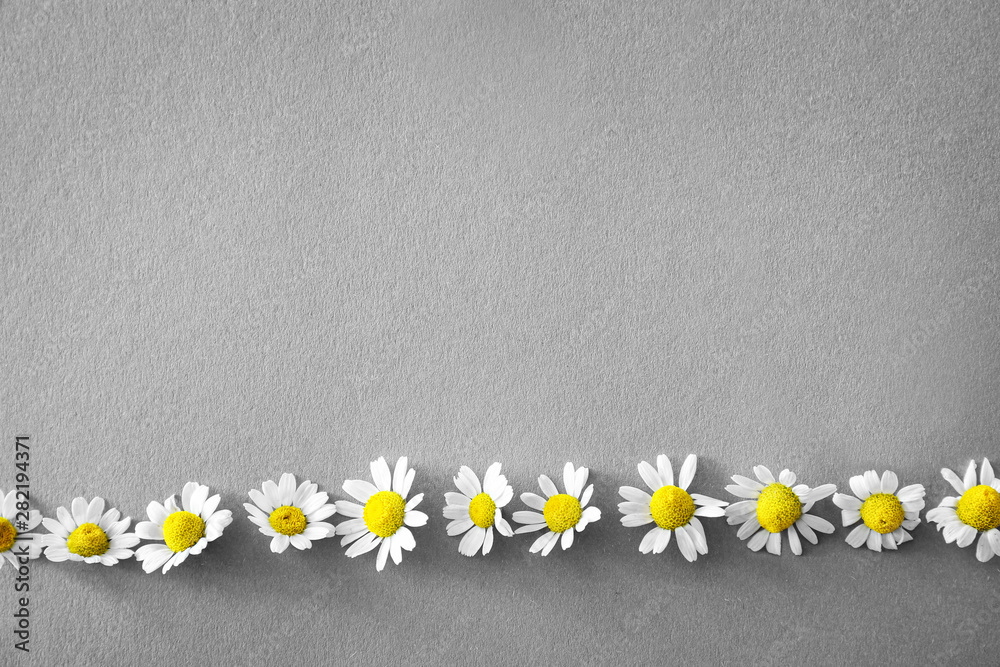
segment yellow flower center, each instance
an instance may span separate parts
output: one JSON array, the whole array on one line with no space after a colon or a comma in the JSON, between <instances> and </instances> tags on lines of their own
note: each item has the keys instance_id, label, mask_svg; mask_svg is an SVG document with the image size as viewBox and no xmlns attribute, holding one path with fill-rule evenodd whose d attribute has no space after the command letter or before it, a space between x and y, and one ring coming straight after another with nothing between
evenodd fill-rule
<instances>
[{"instance_id":1,"label":"yellow flower center","mask_svg":"<svg viewBox=\"0 0 1000 667\"><path fill-rule=\"evenodd\" d=\"M860 512L863 521L867 527L876 532L882 534L891 533L900 527L904 519L904 511L901 503L895 495L886 493L872 494L863 502Z\"/></svg>"},{"instance_id":2,"label":"yellow flower center","mask_svg":"<svg viewBox=\"0 0 1000 667\"><path fill-rule=\"evenodd\" d=\"M405 507L405 502L400 494L390 491L381 491L372 495L366 503L363 512L363 518L369 530L380 537L385 538L395 534L404 523Z\"/></svg>"},{"instance_id":3,"label":"yellow flower center","mask_svg":"<svg viewBox=\"0 0 1000 667\"><path fill-rule=\"evenodd\" d=\"M772 483L763 489L758 498L756 514L758 521L762 527L772 533L778 533L788 528L798 520L802 513L802 504L799 498L788 486L778 483Z\"/></svg>"},{"instance_id":4,"label":"yellow flower center","mask_svg":"<svg viewBox=\"0 0 1000 667\"><path fill-rule=\"evenodd\" d=\"M685 525L689 522L695 511L695 505L691 496L685 491L676 486L668 485L660 488L653 494L650 506L650 511L656 524L661 528L668 530L672 530Z\"/></svg>"},{"instance_id":5,"label":"yellow flower center","mask_svg":"<svg viewBox=\"0 0 1000 667\"><path fill-rule=\"evenodd\" d=\"M582 509L579 501L572 496L565 494L555 494L546 501L543 511L544 518L551 532L561 533L575 526L582 516Z\"/></svg>"},{"instance_id":6,"label":"yellow flower center","mask_svg":"<svg viewBox=\"0 0 1000 667\"><path fill-rule=\"evenodd\" d=\"M88 557L105 554L109 547L109 541L106 534L98 525L89 522L82 524L71 533L67 540L67 548L70 552L83 557Z\"/></svg>"},{"instance_id":7,"label":"yellow flower center","mask_svg":"<svg viewBox=\"0 0 1000 667\"><path fill-rule=\"evenodd\" d=\"M17 531L7 518L0 517L0 553L5 552L12 548L17 535Z\"/></svg>"},{"instance_id":8,"label":"yellow flower center","mask_svg":"<svg viewBox=\"0 0 1000 667\"><path fill-rule=\"evenodd\" d=\"M292 506L281 506L276 509L270 514L269 521L272 528L278 533L290 536L300 534L305 530L307 523L305 516L299 508Z\"/></svg>"},{"instance_id":9,"label":"yellow flower center","mask_svg":"<svg viewBox=\"0 0 1000 667\"><path fill-rule=\"evenodd\" d=\"M166 546L176 553L183 551L195 545L205 535L205 522L198 516L188 511L178 511L170 514L164 522L162 529Z\"/></svg>"},{"instance_id":10,"label":"yellow flower center","mask_svg":"<svg viewBox=\"0 0 1000 667\"><path fill-rule=\"evenodd\" d=\"M977 485L965 492L959 500L956 507L957 515L962 522L980 531L988 531L1000 526L1000 494L989 485Z\"/></svg>"},{"instance_id":11,"label":"yellow flower center","mask_svg":"<svg viewBox=\"0 0 1000 667\"><path fill-rule=\"evenodd\" d=\"M482 528L488 528L493 527L496 507L496 504L488 494L484 493L480 493L471 500L469 507L469 515L471 520L478 526Z\"/></svg>"}]
</instances>

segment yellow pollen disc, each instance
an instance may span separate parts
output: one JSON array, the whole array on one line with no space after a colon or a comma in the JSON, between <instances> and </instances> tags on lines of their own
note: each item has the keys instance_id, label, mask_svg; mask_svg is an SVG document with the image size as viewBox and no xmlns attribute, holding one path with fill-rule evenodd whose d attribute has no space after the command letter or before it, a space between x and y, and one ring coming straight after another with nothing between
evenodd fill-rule
<instances>
[{"instance_id":1,"label":"yellow pollen disc","mask_svg":"<svg viewBox=\"0 0 1000 667\"><path fill-rule=\"evenodd\" d=\"M758 497L756 514L758 521L762 527L772 533L779 533L794 524L802 514L802 504L799 498L788 486L778 483L772 483L764 488Z\"/></svg>"},{"instance_id":2,"label":"yellow pollen disc","mask_svg":"<svg viewBox=\"0 0 1000 667\"><path fill-rule=\"evenodd\" d=\"M270 514L269 521L272 528L278 533L290 536L300 534L305 530L307 523L305 516L299 508L292 506L281 506L276 509Z\"/></svg>"},{"instance_id":3,"label":"yellow pollen disc","mask_svg":"<svg viewBox=\"0 0 1000 667\"><path fill-rule=\"evenodd\" d=\"M480 493L471 500L469 507L469 515L474 524L482 528L488 528L493 527L496 507L496 504L488 494L484 493Z\"/></svg>"},{"instance_id":4,"label":"yellow pollen disc","mask_svg":"<svg viewBox=\"0 0 1000 667\"><path fill-rule=\"evenodd\" d=\"M104 554L109 549L109 541L104 531L94 523L83 523L70 534L67 540L67 548L70 552L83 557L87 557Z\"/></svg>"},{"instance_id":5,"label":"yellow pollen disc","mask_svg":"<svg viewBox=\"0 0 1000 667\"><path fill-rule=\"evenodd\" d=\"M183 551L195 545L205 535L205 522L198 516L188 511L178 511L170 514L164 522L162 529L166 546L176 553Z\"/></svg>"},{"instance_id":6,"label":"yellow pollen disc","mask_svg":"<svg viewBox=\"0 0 1000 667\"><path fill-rule=\"evenodd\" d=\"M363 517L366 525L370 531L380 537L385 538L395 534L404 524L405 502L400 494L390 491L381 491L372 495L364 506Z\"/></svg>"},{"instance_id":7,"label":"yellow pollen disc","mask_svg":"<svg viewBox=\"0 0 1000 667\"><path fill-rule=\"evenodd\" d=\"M962 522L980 531L988 531L1000 526L1000 494L989 485L977 485L965 492L959 500L956 507L957 515Z\"/></svg>"},{"instance_id":8,"label":"yellow pollen disc","mask_svg":"<svg viewBox=\"0 0 1000 667\"><path fill-rule=\"evenodd\" d=\"M5 552L12 548L17 535L17 531L7 518L0 517L0 553Z\"/></svg>"},{"instance_id":9,"label":"yellow pollen disc","mask_svg":"<svg viewBox=\"0 0 1000 667\"><path fill-rule=\"evenodd\" d=\"M668 530L672 530L685 525L689 522L695 511L695 505L691 496L685 491L676 486L668 485L660 488L653 494L650 506L650 511L656 524L661 528Z\"/></svg>"},{"instance_id":10,"label":"yellow pollen disc","mask_svg":"<svg viewBox=\"0 0 1000 667\"><path fill-rule=\"evenodd\" d=\"M561 533L575 526L582 516L582 510L579 500L567 494L555 494L546 501L543 511L543 514L548 527L552 532Z\"/></svg>"},{"instance_id":11,"label":"yellow pollen disc","mask_svg":"<svg viewBox=\"0 0 1000 667\"><path fill-rule=\"evenodd\" d=\"M900 527L904 519L904 511L901 503L894 494L880 493L871 495L864 501L860 510L861 517L866 526L877 533L884 534L891 533Z\"/></svg>"}]
</instances>

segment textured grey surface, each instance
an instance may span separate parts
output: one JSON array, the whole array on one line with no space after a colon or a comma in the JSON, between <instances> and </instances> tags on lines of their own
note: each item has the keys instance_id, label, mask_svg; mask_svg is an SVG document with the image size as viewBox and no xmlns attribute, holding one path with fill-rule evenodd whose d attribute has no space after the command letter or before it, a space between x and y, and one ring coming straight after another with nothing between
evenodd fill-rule
<instances>
[{"instance_id":1,"label":"textured grey surface","mask_svg":"<svg viewBox=\"0 0 1000 667\"><path fill-rule=\"evenodd\" d=\"M292 4L246 3L29 3L0 3L0 198L2 439L30 432L36 505L48 515L77 495L100 494L134 518L191 479L211 485L237 517L221 539L168 576L144 575L134 560L113 568L39 562L34 569L32 664L326 664L549 663L835 664L994 663L1000 560L983 565L923 524L899 554L853 551L842 528L799 558L750 553L723 520L707 521L710 554L691 566L672 547L660 558L637 553L642 531L619 525L616 487L640 482L634 465L659 453L701 456L695 489L722 498L727 477L761 463L794 469L805 484L838 483L868 467L896 469L902 483L924 482L931 507L948 491L937 470L987 455L999 459L1000 339L1000 89L997 3L840 2L807 11L804 3L551 3ZM342 480L366 476L369 459L410 455L431 521L402 565L376 574L373 556L348 561L334 540L276 557L244 515L245 491L288 470L343 499ZM603 517L566 553L530 557L526 535L500 542L487 559L466 560L444 533L443 494L460 462L479 470L500 459L517 492L533 490L538 473L558 474L567 459L590 467ZM0 594L0 617L13 613L15 594ZM818 513L836 521L837 509L827 500Z\"/></svg>"}]
</instances>

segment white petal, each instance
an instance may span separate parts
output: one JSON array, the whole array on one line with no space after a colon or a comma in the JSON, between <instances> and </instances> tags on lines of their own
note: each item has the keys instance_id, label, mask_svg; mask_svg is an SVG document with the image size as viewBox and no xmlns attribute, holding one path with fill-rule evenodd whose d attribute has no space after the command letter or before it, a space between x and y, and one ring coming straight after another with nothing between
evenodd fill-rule
<instances>
[{"instance_id":1,"label":"white petal","mask_svg":"<svg viewBox=\"0 0 1000 667\"><path fill-rule=\"evenodd\" d=\"M547 498L548 498L559 493L556 487L549 477L543 474L539 476L538 481L540 488Z\"/></svg>"},{"instance_id":2,"label":"white petal","mask_svg":"<svg viewBox=\"0 0 1000 667\"><path fill-rule=\"evenodd\" d=\"M794 473L787 469L783 469L778 478L779 483L790 487L794 485L796 480L796 477Z\"/></svg>"},{"instance_id":3,"label":"white petal","mask_svg":"<svg viewBox=\"0 0 1000 667\"><path fill-rule=\"evenodd\" d=\"M416 510L405 511L404 518L404 525L411 527L420 527L426 525L429 517L426 513Z\"/></svg>"},{"instance_id":4,"label":"white petal","mask_svg":"<svg viewBox=\"0 0 1000 667\"><path fill-rule=\"evenodd\" d=\"M648 506L651 501L652 496L644 491L630 486L621 486L618 493L626 500L630 502L639 502L644 503Z\"/></svg>"},{"instance_id":5,"label":"white petal","mask_svg":"<svg viewBox=\"0 0 1000 667\"><path fill-rule=\"evenodd\" d=\"M894 494L898 487L898 477L893 471L885 470L881 478L882 493Z\"/></svg>"},{"instance_id":6,"label":"white petal","mask_svg":"<svg viewBox=\"0 0 1000 667\"><path fill-rule=\"evenodd\" d=\"M551 532L551 531L543 534L536 538L529 548L529 553L539 553L557 534Z\"/></svg>"},{"instance_id":7,"label":"white petal","mask_svg":"<svg viewBox=\"0 0 1000 667\"><path fill-rule=\"evenodd\" d=\"M462 466L457 476L453 478L454 485L464 494L470 498L474 498L482 491L478 479L472 471L466 466Z\"/></svg>"},{"instance_id":8,"label":"white petal","mask_svg":"<svg viewBox=\"0 0 1000 667\"><path fill-rule=\"evenodd\" d=\"M697 465L697 458L695 454L689 454L682 465L678 478L678 485L681 489L686 490L692 481L696 473Z\"/></svg>"},{"instance_id":9,"label":"white petal","mask_svg":"<svg viewBox=\"0 0 1000 667\"><path fill-rule=\"evenodd\" d=\"M561 538L561 546L564 551L569 549L572 545L574 540L574 535L576 531L570 529L563 532Z\"/></svg>"},{"instance_id":10,"label":"white petal","mask_svg":"<svg viewBox=\"0 0 1000 667\"><path fill-rule=\"evenodd\" d=\"M587 486L587 482L589 478L589 468L583 467L577 468L575 479L575 490L569 493L579 498L581 494ZM581 501L582 504L586 506L586 502Z\"/></svg>"},{"instance_id":11,"label":"white petal","mask_svg":"<svg viewBox=\"0 0 1000 667\"><path fill-rule=\"evenodd\" d=\"M752 490L760 491L764 489L765 485L753 479L740 475L733 475L732 480L737 484Z\"/></svg>"},{"instance_id":12,"label":"white petal","mask_svg":"<svg viewBox=\"0 0 1000 667\"><path fill-rule=\"evenodd\" d=\"M873 531L863 523L859 526L855 526L854 528L847 537L846 542L856 549L866 542L868 539L868 534Z\"/></svg>"},{"instance_id":13,"label":"white petal","mask_svg":"<svg viewBox=\"0 0 1000 667\"><path fill-rule=\"evenodd\" d=\"M971 461L968 467L963 481L965 486L967 490L971 488L976 485L976 465L975 461Z\"/></svg>"},{"instance_id":14,"label":"white petal","mask_svg":"<svg viewBox=\"0 0 1000 667\"><path fill-rule=\"evenodd\" d=\"M737 484L726 485L725 490L735 496L742 498L755 499L760 495L760 490L751 489Z\"/></svg>"},{"instance_id":15,"label":"white petal","mask_svg":"<svg viewBox=\"0 0 1000 667\"><path fill-rule=\"evenodd\" d=\"M755 514L745 521L738 531L737 536L740 540L745 540L758 532L762 528Z\"/></svg>"},{"instance_id":16,"label":"white petal","mask_svg":"<svg viewBox=\"0 0 1000 667\"><path fill-rule=\"evenodd\" d=\"M764 547L767 542L769 537L771 534L766 530L762 529L751 537L747 544L752 551L758 551Z\"/></svg>"},{"instance_id":17,"label":"white petal","mask_svg":"<svg viewBox=\"0 0 1000 667\"><path fill-rule=\"evenodd\" d=\"M802 548L798 533L793 525L787 529L787 532L790 548L793 554L798 556L802 554Z\"/></svg>"},{"instance_id":18,"label":"white petal","mask_svg":"<svg viewBox=\"0 0 1000 667\"><path fill-rule=\"evenodd\" d=\"M767 539L766 548L768 552L774 555L780 555L781 551L781 533L771 533Z\"/></svg>"},{"instance_id":19,"label":"white petal","mask_svg":"<svg viewBox=\"0 0 1000 667\"><path fill-rule=\"evenodd\" d=\"M520 498L523 503L534 510L543 511L545 506L546 500L536 494L527 492L521 494Z\"/></svg>"},{"instance_id":20,"label":"white petal","mask_svg":"<svg viewBox=\"0 0 1000 667\"><path fill-rule=\"evenodd\" d=\"M988 531L981 534L977 543L976 556L980 562L987 562L995 555L990 542L988 535L990 531Z\"/></svg>"},{"instance_id":21,"label":"white petal","mask_svg":"<svg viewBox=\"0 0 1000 667\"><path fill-rule=\"evenodd\" d=\"M994 471L988 459L984 457L980 471L980 483L984 485L992 485L995 479Z\"/></svg>"},{"instance_id":22,"label":"white petal","mask_svg":"<svg viewBox=\"0 0 1000 667\"><path fill-rule=\"evenodd\" d=\"M874 470L869 470L864 472L864 481L870 493L875 494L882 493L881 484L881 479Z\"/></svg>"},{"instance_id":23,"label":"white petal","mask_svg":"<svg viewBox=\"0 0 1000 667\"><path fill-rule=\"evenodd\" d=\"M766 484L771 484L775 483L775 478L769 469L761 464L753 468L754 473L760 481Z\"/></svg>"},{"instance_id":24,"label":"white petal","mask_svg":"<svg viewBox=\"0 0 1000 667\"><path fill-rule=\"evenodd\" d=\"M373 482L379 491L387 491L391 490L392 482L392 476L387 463L384 457L379 457L377 460L370 462L370 470Z\"/></svg>"},{"instance_id":25,"label":"white petal","mask_svg":"<svg viewBox=\"0 0 1000 667\"><path fill-rule=\"evenodd\" d=\"M639 547L639 551L644 554L651 553L654 549L660 533L663 532L668 534L667 541L669 541L669 537L670 531L667 531L658 527L652 527L644 536Z\"/></svg>"},{"instance_id":26,"label":"white petal","mask_svg":"<svg viewBox=\"0 0 1000 667\"><path fill-rule=\"evenodd\" d=\"M661 454L657 456L657 471L661 480L663 481L665 485L674 485L674 479L672 467L669 459L666 455Z\"/></svg>"},{"instance_id":27,"label":"white petal","mask_svg":"<svg viewBox=\"0 0 1000 667\"><path fill-rule=\"evenodd\" d=\"M901 502L907 502L919 500L924 498L926 491L922 484L911 484L900 489L896 495Z\"/></svg>"},{"instance_id":28,"label":"white petal","mask_svg":"<svg viewBox=\"0 0 1000 667\"><path fill-rule=\"evenodd\" d=\"M729 505L728 501L721 500L696 493L692 493L691 496L696 505L711 507L725 507Z\"/></svg>"},{"instance_id":29,"label":"white petal","mask_svg":"<svg viewBox=\"0 0 1000 667\"><path fill-rule=\"evenodd\" d=\"M845 527L852 525L857 522L861 519L860 511L856 510L848 510L846 509L841 511L842 517L842 522Z\"/></svg>"},{"instance_id":30,"label":"white petal","mask_svg":"<svg viewBox=\"0 0 1000 667\"><path fill-rule=\"evenodd\" d=\"M402 495L404 494L404 485L407 471L408 459L405 455L398 458L397 462L395 466L392 478L392 491Z\"/></svg>"},{"instance_id":31,"label":"white petal","mask_svg":"<svg viewBox=\"0 0 1000 667\"><path fill-rule=\"evenodd\" d=\"M384 568L388 558L391 546L387 540L383 540L379 547L379 550L377 555L376 566L377 571L382 571ZM391 489L391 479L388 485Z\"/></svg>"},{"instance_id":32,"label":"white petal","mask_svg":"<svg viewBox=\"0 0 1000 667\"><path fill-rule=\"evenodd\" d=\"M346 480L342 486L343 490L364 505L372 496L380 490L374 485L364 480ZM267 495L266 490L266 481L265 484L265 495Z\"/></svg>"},{"instance_id":33,"label":"white petal","mask_svg":"<svg viewBox=\"0 0 1000 667\"><path fill-rule=\"evenodd\" d=\"M833 500L834 504L843 510L847 510L860 511L863 504L857 497L839 493L834 493Z\"/></svg>"},{"instance_id":34,"label":"white petal","mask_svg":"<svg viewBox=\"0 0 1000 667\"><path fill-rule=\"evenodd\" d=\"M814 545L819 541L813 530L801 517L794 524L801 536Z\"/></svg>"},{"instance_id":35,"label":"white petal","mask_svg":"<svg viewBox=\"0 0 1000 667\"><path fill-rule=\"evenodd\" d=\"M882 548L882 543L880 534L870 529L867 539L867 545L870 550L877 552L881 552Z\"/></svg>"},{"instance_id":36,"label":"white petal","mask_svg":"<svg viewBox=\"0 0 1000 667\"><path fill-rule=\"evenodd\" d=\"M655 492L664 485L657 471L647 461L641 461L638 465L638 472L645 483L651 490Z\"/></svg>"},{"instance_id":37,"label":"white petal","mask_svg":"<svg viewBox=\"0 0 1000 667\"><path fill-rule=\"evenodd\" d=\"M862 501L867 499L871 494L867 484L863 475L857 475L850 478L849 483L852 490L856 497Z\"/></svg>"},{"instance_id":38,"label":"white petal","mask_svg":"<svg viewBox=\"0 0 1000 667\"><path fill-rule=\"evenodd\" d=\"M508 522L503 518L499 508L495 511L494 522L494 526L500 534L506 537L513 537L514 532Z\"/></svg>"},{"instance_id":39,"label":"white petal","mask_svg":"<svg viewBox=\"0 0 1000 667\"><path fill-rule=\"evenodd\" d=\"M694 516L699 517L704 517L708 518L725 516L725 510L723 507L711 506L702 506L695 509Z\"/></svg>"},{"instance_id":40,"label":"white petal","mask_svg":"<svg viewBox=\"0 0 1000 667\"><path fill-rule=\"evenodd\" d=\"M579 491L576 490L576 473L573 464L569 462L564 465L563 476L563 480L565 491L565 493L573 496L577 498L579 497Z\"/></svg>"},{"instance_id":41,"label":"white petal","mask_svg":"<svg viewBox=\"0 0 1000 667\"><path fill-rule=\"evenodd\" d=\"M411 551L415 548L415 540L410 530L405 526L398 529L398 530L393 536L393 540L398 541L402 550Z\"/></svg>"},{"instance_id":42,"label":"white petal","mask_svg":"<svg viewBox=\"0 0 1000 667\"><path fill-rule=\"evenodd\" d=\"M697 558L697 551L693 541L686 527L682 526L674 530L676 536L678 547L683 556L690 562L694 562Z\"/></svg>"},{"instance_id":43,"label":"white petal","mask_svg":"<svg viewBox=\"0 0 1000 667\"><path fill-rule=\"evenodd\" d=\"M692 517L686 527L686 529L693 542L698 553L704 555L708 553L707 539L705 535L703 526L697 517Z\"/></svg>"},{"instance_id":44,"label":"white petal","mask_svg":"<svg viewBox=\"0 0 1000 667\"><path fill-rule=\"evenodd\" d=\"M551 533L551 538L550 540L541 551L541 556L546 556L553 550L555 546L559 541L559 534L555 533Z\"/></svg>"},{"instance_id":45,"label":"white petal","mask_svg":"<svg viewBox=\"0 0 1000 667\"><path fill-rule=\"evenodd\" d=\"M75 525L73 529L82 524L87 522L87 511L88 505L84 498L78 497L73 499L71 506L72 518Z\"/></svg>"},{"instance_id":46,"label":"white petal","mask_svg":"<svg viewBox=\"0 0 1000 667\"><path fill-rule=\"evenodd\" d=\"M448 524L446 531L449 536L456 536L470 530L471 528L475 526L474 522L470 519L458 519L460 520L455 520Z\"/></svg>"},{"instance_id":47,"label":"white petal","mask_svg":"<svg viewBox=\"0 0 1000 667\"><path fill-rule=\"evenodd\" d=\"M941 471L943 478L948 481L960 496L965 493L968 489L964 483L951 469L943 468Z\"/></svg>"},{"instance_id":48,"label":"white petal","mask_svg":"<svg viewBox=\"0 0 1000 667\"><path fill-rule=\"evenodd\" d=\"M667 547L671 539L672 531L658 528L650 531L656 538L652 547L652 553L657 554L663 553Z\"/></svg>"}]
</instances>

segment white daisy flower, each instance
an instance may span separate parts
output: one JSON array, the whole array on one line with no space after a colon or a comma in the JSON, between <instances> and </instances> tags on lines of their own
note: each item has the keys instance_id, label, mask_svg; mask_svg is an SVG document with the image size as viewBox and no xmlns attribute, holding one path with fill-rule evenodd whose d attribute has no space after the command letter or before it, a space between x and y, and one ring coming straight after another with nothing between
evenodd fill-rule
<instances>
[{"instance_id":1,"label":"white daisy flower","mask_svg":"<svg viewBox=\"0 0 1000 667\"><path fill-rule=\"evenodd\" d=\"M172 568L182 563L191 555L199 555L209 543L221 536L224 530L232 521L231 510L217 510L220 499L218 494L209 497L209 487L189 481L182 490L182 506L178 506L173 495L166 499L163 505L153 500L147 507L147 514L150 520L139 522L136 526L136 533L141 539L162 541L166 544L147 544L136 549L136 559L143 563L143 571L150 573L161 567L164 574Z\"/></svg>"},{"instance_id":2,"label":"white daisy flower","mask_svg":"<svg viewBox=\"0 0 1000 667\"><path fill-rule=\"evenodd\" d=\"M59 562L68 560L89 563L100 563L109 567L134 555L132 548L139 543L139 538L133 533L126 533L131 523L130 516L120 520L120 511L112 507L105 512L105 500L97 496L88 503L84 497L76 497L71 504L71 512L64 507L57 507L57 519L45 518L41 522L51 533L41 537L41 542L45 547L45 555L50 561Z\"/></svg>"},{"instance_id":3,"label":"white daisy flower","mask_svg":"<svg viewBox=\"0 0 1000 667\"><path fill-rule=\"evenodd\" d=\"M40 555L42 548L41 535L30 532L39 526L42 522L42 514L36 510L18 509L18 502L24 503L23 507L27 507L27 500L18 501L16 490L9 491L5 496L0 489L0 495L3 499L0 509L0 553L3 557L0 561L0 568L6 560L16 569L18 568L17 558L37 559Z\"/></svg>"},{"instance_id":4,"label":"white daisy flower","mask_svg":"<svg viewBox=\"0 0 1000 667\"><path fill-rule=\"evenodd\" d=\"M946 468L941 470L942 475L961 496L955 497L944 497L939 506L927 512L927 519L937 523L938 531L942 530L946 543L956 542L961 549L970 545L979 536L976 552L977 559L981 562L987 562L995 555L1000 555L1000 480L996 479L990 462L985 457L980 470L979 485L976 484L975 461L971 461L964 478L960 479L955 472Z\"/></svg>"},{"instance_id":5,"label":"white daisy flower","mask_svg":"<svg viewBox=\"0 0 1000 667\"><path fill-rule=\"evenodd\" d=\"M447 525L447 534L452 537L466 532L459 545L459 553L472 557L481 549L484 556L490 552L494 539L494 526L504 537L511 537L514 533L508 522L502 516L501 509L509 503L513 496L513 490L501 472L501 463L495 462L488 469L481 484L474 471L465 465L461 467L458 475L453 480L460 493L449 492L445 494L447 504L443 511L444 518L453 520Z\"/></svg>"},{"instance_id":6,"label":"white daisy flower","mask_svg":"<svg viewBox=\"0 0 1000 667\"><path fill-rule=\"evenodd\" d=\"M540 552L544 556L551 552L557 542L561 542L563 550L569 549L574 540L574 532L582 532L589 523L599 520L602 512L596 507L587 507L593 492L593 484L585 487L590 471L585 466L575 469L570 461L564 465L564 485L567 493L559 493L555 484L545 474L538 477L539 485L548 500L532 493L521 493L522 502L537 511L519 511L513 513L513 520L524 525L516 530L517 534L532 532L548 528L548 532L537 538L529 549L530 554Z\"/></svg>"},{"instance_id":7,"label":"white daisy flower","mask_svg":"<svg viewBox=\"0 0 1000 667\"><path fill-rule=\"evenodd\" d=\"M843 526L847 527L861 520L862 524L855 527L845 540L855 549L866 543L870 550L878 552L884 549L896 550L900 544L913 539L907 531L916 527L920 522L919 513L924 507L925 488L918 483L901 488L897 494L898 479L895 473L887 470L879 477L876 471L870 470L861 475L851 476L849 483L855 496L837 493L833 497L833 501L842 511Z\"/></svg>"},{"instance_id":8,"label":"white daisy flower","mask_svg":"<svg viewBox=\"0 0 1000 667\"><path fill-rule=\"evenodd\" d=\"M685 459L679 474L678 485L674 486L673 469L667 456L661 454L657 458L657 468L643 460L638 466L639 474L654 495L634 487L622 486L619 491L625 502L619 504L619 510L624 515L620 521L627 527L643 526L655 522L655 526L646 533L639 546L640 553L662 553L669 544L672 534L676 533L678 547L683 556L690 562L694 562L700 554L707 554L708 550L704 529L698 517L724 517L727 502L699 494L690 494L686 491L696 473L697 457L692 453Z\"/></svg>"},{"instance_id":9,"label":"white daisy flower","mask_svg":"<svg viewBox=\"0 0 1000 667\"><path fill-rule=\"evenodd\" d=\"M282 553L291 545L300 550L312 548L312 541L333 536L336 530L332 524L322 521L336 513L335 505L326 503L329 498L327 493L318 493L318 486L307 479L296 487L295 476L289 473L283 473L278 484L271 480L265 481L261 490L252 489L248 493L253 503L243 503L251 521L259 527L259 532L272 538L269 547L273 553Z\"/></svg>"},{"instance_id":10,"label":"white daisy flower","mask_svg":"<svg viewBox=\"0 0 1000 667\"><path fill-rule=\"evenodd\" d=\"M403 550L411 551L415 546L415 540L409 528L424 526L428 520L428 515L414 508L424 499L422 493L406 499L416 472L413 468L407 469L407 457L399 457L392 475L383 456L369 464L374 484L361 480L348 480L343 483L344 491L361 502L364 506L348 501L336 501L337 512L350 519L337 525L335 534L342 535L341 546L351 545L345 552L347 556L352 558L379 547L376 563L377 570L382 571L390 555L395 564L401 564Z\"/></svg>"},{"instance_id":11,"label":"white daisy flower","mask_svg":"<svg viewBox=\"0 0 1000 667\"><path fill-rule=\"evenodd\" d=\"M814 545L818 542L815 532L830 534L834 532L834 526L823 518L808 514L814 503L836 492L836 485L826 484L813 489L803 484L793 486L796 480L795 474L785 468L776 480L769 469L762 465L754 466L754 473L761 482L736 474L731 478L737 483L725 487L727 491L738 497L748 499L729 505L725 511L729 525L742 524L736 536L743 540L749 538L748 547L755 552L766 546L768 552L777 555L781 554L781 532L787 532L789 545L794 555L801 555L802 551L799 533Z\"/></svg>"}]
</instances>

